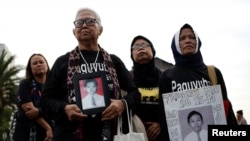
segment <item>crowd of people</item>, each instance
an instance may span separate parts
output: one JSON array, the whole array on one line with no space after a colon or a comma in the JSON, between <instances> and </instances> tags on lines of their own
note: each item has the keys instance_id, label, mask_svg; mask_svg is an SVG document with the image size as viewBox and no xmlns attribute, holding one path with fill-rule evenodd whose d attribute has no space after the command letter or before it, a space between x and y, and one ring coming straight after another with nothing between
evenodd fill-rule
<instances>
[{"instance_id":1,"label":"crowd of people","mask_svg":"<svg viewBox=\"0 0 250 141\"><path fill-rule=\"evenodd\" d=\"M162 94L209 86L212 85L208 73L206 64L203 62L203 58L200 49L202 44L200 38L191 25L185 24L175 33L172 42L171 47L175 61L174 65L166 70L162 71L156 66L155 61L156 51L151 41L147 38L141 35L135 36L132 40L130 48L133 65L131 72L128 70L122 60L114 54L108 53L99 43L99 36L102 35L103 28L101 19L97 12L89 8L82 8L76 14L74 23L73 34L77 41L76 47L57 58L51 69L48 65L46 58L41 54L33 54L28 61L25 79L20 82L19 88L17 93L18 103L17 122L13 138L16 141L99 141L112 141L117 129L117 117L123 116L126 123L126 110L133 109L133 113L138 115L142 121L145 127L149 141L166 141L170 140L163 101ZM226 120L228 125L234 125L247 123L244 119L237 115L237 121L233 109L232 104L228 98L226 87L221 71L216 67L215 68L218 83L221 87ZM77 95L76 90L79 85L74 85L73 79L80 74L86 76L84 88L88 95L81 100L81 107L77 102ZM188 117L188 122L192 127L194 122L198 122L201 126L203 123L203 117L199 112L193 111ZM95 78L99 77L103 74L106 82L101 86L106 88L108 93L97 94L97 90L99 86ZM102 111L92 109L92 114L83 113L85 108L89 109L98 103L106 108ZM209 82L195 87L185 87L187 83L198 82L205 82ZM193 133L186 138L196 141L197 136ZM127 93L123 98L120 94L122 89ZM108 94L109 100L107 105L104 100ZM129 128L125 126L123 131L127 132ZM128 109L123 104L128 103ZM242 115L242 111L237 113Z\"/></svg>"}]
</instances>

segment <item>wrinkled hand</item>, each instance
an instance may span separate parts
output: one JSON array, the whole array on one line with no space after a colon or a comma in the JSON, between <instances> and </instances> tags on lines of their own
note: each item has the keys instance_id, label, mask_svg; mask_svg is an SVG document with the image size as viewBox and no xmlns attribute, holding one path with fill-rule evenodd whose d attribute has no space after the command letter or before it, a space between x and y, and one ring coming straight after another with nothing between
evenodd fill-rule
<instances>
[{"instance_id":1,"label":"wrinkled hand","mask_svg":"<svg viewBox=\"0 0 250 141\"><path fill-rule=\"evenodd\" d=\"M120 100L111 99L111 104L106 108L102 114L102 121L106 120L110 120L122 115L122 113L124 110L124 105L122 101Z\"/></svg>"},{"instance_id":2,"label":"wrinkled hand","mask_svg":"<svg viewBox=\"0 0 250 141\"><path fill-rule=\"evenodd\" d=\"M146 127L148 127L147 132L147 133L149 140L155 140L156 138L160 133L161 129L160 128L160 124L156 122L146 122Z\"/></svg>"},{"instance_id":3,"label":"wrinkled hand","mask_svg":"<svg viewBox=\"0 0 250 141\"><path fill-rule=\"evenodd\" d=\"M40 117L39 116L39 112L40 112L38 108L34 107L33 108L31 107L27 107L29 106L25 107L29 110L26 112L25 113L28 118L33 119Z\"/></svg>"},{"instance_id":4,"label":"wrinkled hand","mask_svg":"<svg viewBox=\"0 0 250 141\"><path fill-rule=\"evenodd\" d=\"M65 109L64 109L67 116L70 121L82 121L83 119L83 118L87 117L87 115L82 113L80 109L76 104L69 104L65 106Z\"/></svg>"}]
</instances>

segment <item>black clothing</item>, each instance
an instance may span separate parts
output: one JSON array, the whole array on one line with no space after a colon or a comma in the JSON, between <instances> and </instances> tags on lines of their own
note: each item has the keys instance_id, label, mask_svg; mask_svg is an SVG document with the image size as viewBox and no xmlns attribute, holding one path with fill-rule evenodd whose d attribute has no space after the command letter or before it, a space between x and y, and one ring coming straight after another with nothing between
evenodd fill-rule
<instances>
[{"instance_id":1,"label":"black clothing","mask_svg":"<svg viewBox=\"0 0 250 141\"><path fill-rule=\"evenodd\" d=\"M69 103L68 97L67 78L68 64L69 56L69 52L64 55L60 56L55 62L53 66L46 82L45 87L41 101L42 109L50 115L55 119L55 130L53 140L58 141L73 141L73 133L77 126L81 126L78 123L70 122L67 117L64 111L65 106ZM114 55L110 55L116 70L118 79L119 80L120 88L127 91L128 95L124 98L127 102L130 108L135 109L140 99L140 95L139 95L135 85L133 83L129 73L122 61L118 57ZM101 120L101 113L97 113L95 117L90 116L83 121L83 141L101 141L101 135L102 129L105 124ZM89 74L94 72L103 71L107 75L109 73L105 65L103 56L99 55L99 56L96 62L94 62L96 57L97 51L89 51L83 50L82 53L88 63L87 65L81 58L80 61L80 69L81 73L85 74ZM112 80L108 76L107 79L109 95L110 98L114 98L114 92ZM111 120L111 126L112 130L110 131L114 134L116 131L116 120Z\"/></svg>"},{"instance_id":2,"label":"black clothing","mask_svg":"<svg viewBox=\"0 0 250 141\"><path fill-rule=\"evenodd\" d=\"M144 65L140 65L136 63L134 63L133 72L132 70L133 75L133 79L138 89L141 94L141 103L138 107L136 112L139 117L140 117L142 121L147 122L158 122L159 114L159 80L161 73L161 71L157 68L156 68L154 63L154 59L149 63Z\"/></svg>"},{"instance_id":3,"label":"black clothing","mask_svg":"<svg viewBox=\"0 0 250 141\"><path fill-rule=\"evenodd\" d=\"M40 99L38 95L42 93L39 93L42 91L43 85L33 80L25 80L27 79L20 81L19 88L17 93L18 103L18 110L15 114L16 119L16 123L15 130L13 135L13 139L16 141L29 141L30 135L31 134L35 134L36 140L37 141L43 141L46 136L45 129L43 128L33 120L27 117L21 107L22 104L29 102L33 102L34 106L38 108L40 108L40 104L39 103ZM52 127L52 121L47 119L45 116L44 118ZM34 84L35 86L35 87L33 86Z\"/></svg>"},{"instance_id":4,"label":"black clothing","mask_svg":"<svg viewBox=\"0 0 250 141\"><path fill-rule=\"evenodd\" d=\"M161 124L162 128L161 137L165 140L169 139L168 130L162 97L162 94L172 92L182 91L199 88L209 86L211 86L211 82L208 74L208 70L206 65L204 64L200 50L201 46L201 42L196 32L194 32L196 41L196 49L195 54L188 56L182 54L179 44L179 38L181 31L180 29L174 36L172 42L171 46L176 64L164 72L161 77L160 82L160 97L161 119ZM235 116L232 107L231 103L228 98L227 93L226 86L222 74L219 69L215 67L215 71L217 76L218 83L221 87L222 94L225 110L227 120L227 124L231 124L235 125L237 124ZM185 25L187 27L193 30L191 26Z\"/></svg>"},{"instance_id":5,"label":"black clothing","mask_svg":"<svg viewBox=\"0 0 250 141\"><path fill-rule=\"evenodd\" d=\"M135 37L132 41L131 46L131 56L133 63L133 69L131 72L134 82L138 89L141 95L141 102L138 106L136 113L140 118L144 124L146 129L146 131L149 127L144 123L149 122L155 122L159 123L159 82L160 76L162 72L155 66L155 53L156 53L153 45L151 41L146 38L146 37L140 35ZM138 39L141 39L147 41L150 45L152 51L153 57L147 64L139 64L134 61L133 56L132 50L133 51L132 47L134 44ZM159 141L159 136L154 140L155 141Z\"/></svg>"}]
</instances>

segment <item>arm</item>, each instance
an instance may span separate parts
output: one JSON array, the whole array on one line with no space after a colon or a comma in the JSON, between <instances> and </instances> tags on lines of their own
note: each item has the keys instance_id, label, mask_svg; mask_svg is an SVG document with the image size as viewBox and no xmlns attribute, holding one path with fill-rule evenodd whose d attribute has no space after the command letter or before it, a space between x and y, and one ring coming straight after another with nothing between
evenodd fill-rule
<instances>
[{"instance_id":1,"label":"arm","mask_svg":"<svg viewBox=\"0 0 250 141\"><path fill-rule=\"evenodd\" d=\"M87 115L83 115L80 110L76 104L69 104L68 99L67 75L68 59L68 54L67 54L58 58L54 64L48 76L46 81L45 86L42 97L41 98L41 103L42 111L47 114L51 116L52 118L66 116L70 121L73 120L81 120L84 118L82 117L87 117Z\"/></svg>"},{"instance_id":2,"label":"arm","mask_svg":"<svg viewBox=\"0 0 250 141\"><path fill-rule=\"evenodd\" d=\"M52 138L53 136L53 132L51 126L45 121L43 117L39 117L39 118L34 119L36 123L37 123L46 130L46 136L45 141Z\"/></svg>"},{"instance_id":3,"label":"arm","mask_svg":"<svg viewBox=\"0 0 250 141\"><path fill-rule=\"evenodd\" d=\"M25 113L28 118L32 119L37 123L43 128L46 130L46 140L52 138L53 134L51 126L47 123L43 117L41 117L41 114L38 108L34 106L32 102L28 102L21 105L21 107L22 109Z\"/></svg>"},{"instance_id":4,"label":"arm","mask_svg":"<svg viewBox=\"0 0 250 141\"><path fill-rule=\"evenodd\" d=\"M34 106L32 102L26 102L28 103L23 103L21 106L23 111L24 111L26 116L31 119L33 119L38 118L40 114L40 110L36 107Z\"/></svg>"}]
</instances>

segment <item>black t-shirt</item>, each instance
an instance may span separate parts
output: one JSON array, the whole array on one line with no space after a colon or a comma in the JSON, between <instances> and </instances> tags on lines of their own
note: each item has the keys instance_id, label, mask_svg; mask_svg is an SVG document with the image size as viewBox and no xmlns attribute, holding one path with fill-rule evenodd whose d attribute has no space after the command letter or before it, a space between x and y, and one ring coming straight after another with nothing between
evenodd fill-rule
<instances>
[{"instance_id":1,"label":"black t-shirt","mask_svg":"<svg viewBox=\"0 0 250 141\"><path fill-rule=\"evenodd\" d=\"M17 93L18 106L18 110L15 114L16 119L15 130L13 135L13 139L18 140L29 140L30 136L30 134L35 133L36 133L36 137L35 135L37 141L43 141L45 137L45 132L44 128L43 128L33 120L27 117L21 107L22 104L29 102L33 102L34 106L38 108L40 108L39 99L37 104L34 103L33 83L36 85L36 88L38 92L42 92L43 84L37 83L35 80L32 84L32 80L29 80L25 79L20 82L19 87ZM52 122L46 118L44 117L47 122L52 125ZM33 129L32 131L31 133L31 129Z\"/></svg>"}]
</instances>

